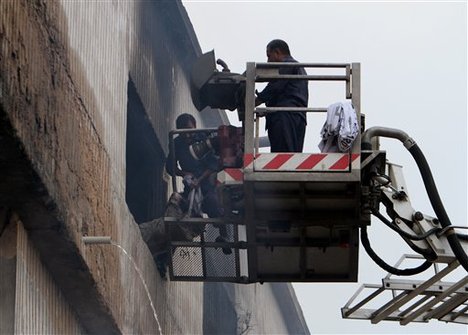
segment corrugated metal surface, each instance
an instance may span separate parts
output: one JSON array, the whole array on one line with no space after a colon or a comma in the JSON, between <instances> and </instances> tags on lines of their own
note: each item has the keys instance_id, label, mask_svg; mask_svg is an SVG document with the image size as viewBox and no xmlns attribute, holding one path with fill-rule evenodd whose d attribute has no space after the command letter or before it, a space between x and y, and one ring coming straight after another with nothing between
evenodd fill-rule
<instances>
[{"instance_id":1,"label":"corrugated metal surface","mask_svg":"<svg viewBox=\"0 0 468 335\"><path fill-rule=\"evenodd\" d=\"M138 231L134 225L130 224L122 227L120 244L130 253L142 274L149 291L156 310L157 316L164 334L203 334L202 328L203 316L203 283L190 283L162 281L155 268L153 259L145 245L139 242L141 238ZM143 333L158 334L158 328L150 306L150 302L144 290L143 284L131 262L125 255L121 252L120 264L122 276L118 279L124 289L120 310L123 320L122 329L123 333ZM122 210L121 215L131 221L130 217ZM113 248L111 245L105 248Z\"/></svg>"},{"instance_id":2,"label":"corrugated metal surface","mask_svg":"<svg viewBox=\"0 0 468 335\"><path fill-rule=\"evenodd\" d=\"M13 307L15 303L16 279L16 225L11 223L10 215L8 214L9 210L4 207L0 207L0 334L13 334L14 330L15 316Z\"/></svg>"},{"instance_id":3,"label":"corrugated metal surface","mask_svg":"<svg viewBox=\"0 0 468 335\"><path fill-rule=\"evenodd\" d=\"M112 167L119 176L112 181L123 191L125 180L125 121L127 97L128 67L128 52L127 21L132 15L133 3L126 1L61 1L66 17L66 28L68 32L71 64L73 77L81 91L84 102L88 107L88 111L113 163Z\"/></svg>"},{"instance_id":4,"label":"corrugated metal surface","mask_svg":"<svg viewBox=\"0 0 468 335\"><path fill-rule=\"evenodd\" d=\"M189 83L189 70L198 52L184 40L192 38L179 23L179 7L156 1L112 2L64 2L63 6L67 15L70 47L76 55L76 76L84 81L81 86L91 88L85 93L97 98L99 102L97 110L92 114L99 132L105 135L105 143L114 165L111 180L111 184L122 186L125 179L125 149L121 146L125 143L126 93L122 87L132 80L138 96L159 141L159 145L164 151L168 148L167 137L168 131L174 128L176 116L182 113L191 113L197 118L199 127L203 127L204 120L192 104ZM157 315L164 332L170 334L199 334L212 329L224 333L241 332L246 324L250 324L250 331L265 333L287 333L286 321L281 318L280 308L266 285L237 286L235 297L226 295L226 290L234 291L232 284L212 285L204 289L203 283L173 283L161 281L154 269L153 261L140 241L132 219L125 207L123 195L119 186L113 200L117 213L118 241L133 257L143 273L157 311ZM110 307L119 313L123 332L157 332L157 326L141 281L131 263L124 255L120 254L121 278L112 283L124 288L120 301L112 296L110 302L120 304L119 308ZM231 305L231 313L224 315L230 326L225 324L216 316L225 312L219 308L227 303ZM112 250L110 246L101 248L103 257ZM109 36L116 37L112 42L108 40ZM206 324L219 324L210 328ZM127 36L121 32L127 28ZM154 200L165 202L165 198ZM209 306L206 312L202 306ZM79 73L83 67L85 74ZM157 171L160 176L163 171Z\"/></svg>"},{"instance_id":5,"label":"corrugated metal surface","mask_svg":"<svg viewBox=\"0 0 468 335\"><path fill-rule=\"evenodd\" d=\"M17 251L16 284L15 323L15 334L83 334L75 315L41 262L37 253L33 246L29 242L27 234L20 221L17 221Z\"/></svg>"},{"instance_id":6,"label":"corrugated metal surface","mask_svg":"<svg viewBox=\"0 0 468 335\"><path fill-rule=\"evenodd\" d=\"M272 334L289 334L287 324L289 320L284 319L281 312L283 302L277 301L271 291L272 287L269 283L263 285L257 284L247 286L243 285L237 285L235 291L236 310L238 317L238 321L237 328L239 333Z\"/></svg>"},{"instance_id":7,"label":"corrugated metal surface","mask_svg":"<svg viewBox=\"0 0 468 335\"><path fill-rule=\"evenodd\" d=\"M115 188L112 201L116 219L113 224L117 231L118 241L134 258L142 272L152 295L164 333L202 333L202 313L203 289L201 284L179 283L169 283L156 280L159 275L154 270L154 263L141 239L125 204L124 192L125 182L125 144L127 96L127 84L130 77L134 82L140 99L163 149L167 151L167 133L174 125L176 116L183 112L193 113L199 120L199 125L204 125L191 101L186 70L180 63L188 51L177 48L176 37L165 24L168 13L161 10L164 4L156 2L75 2L63 1L62 5L66 14L73 73L84 95L84 102L91 106L94 98L97 102L96 109L89 112L97 131L101 134L113 165L110 174L111 185ZM117 294L108 297L111 309L115 312L124 332L158 332L143 285L132 264L122 253L118 253L121 276L103 284L108 291L122 292L122 297ZM98 248L101 259L115 252L111 246L87 247L86 254L95 253ZM165 202L165 197L154 201ZM154 174L162 175L161 171Z\"/></svg>"},{"instance_id":8,"label":"corrugated metal surface","mask_svg":"<svg viewBox=\"0 0 468 335\"><path fill-rule=\"evenodd\" d=\"M65 14L64 29L67 33L72 77L80 92L91 122L104 146L110 165L102 167L100 176L96 176L97 181L107 181L106 185L97 188L97 198L100 203L100 213L106 215L104 230L97 228L89 222L89 235L110 235L114 240L118 240L120 227L128 225L133 221L128 217L125 201L125 150L128 68L128 51L127 18L132 16L133 2L121 1L60 1ZM145 293L141 285L128 285L125 279L128 276L138 277L133 270L127 267L128 262L120 252L111 246L84 247L84 255L92 272L96 279L114 317L122 328L130 329L136 324L132 315L146 314L138 310L151 311L146 303L140 306L137 299L145 299ZM130 304L126 298L129 291L133 293L134 304ZM126 215L120 215L122 209ZM151 315L147 314L149 320L151 320ZM124 267L119 266L126 263Z\"/></svg>"},{"instance_id":9,"label":"corrugated metal surface","mask_svg":"<svg viewBox=\"0 0 468 335\"><path fill-rule=\"evenodd\" d=\"M135 3L134 11L135 19L129 22L129 37L132 42L129 52L129 74L134 82L141 99L163 149L167 151L167 132L173 127L175 118L179 114L183 112L193 113L197 117L194 107L190 105L189 91L183 87L177 77L180 57L179 51L175 46L175 37L165 23L170 15L163 3L139 1Z\"/></svg>"}]
</instances>

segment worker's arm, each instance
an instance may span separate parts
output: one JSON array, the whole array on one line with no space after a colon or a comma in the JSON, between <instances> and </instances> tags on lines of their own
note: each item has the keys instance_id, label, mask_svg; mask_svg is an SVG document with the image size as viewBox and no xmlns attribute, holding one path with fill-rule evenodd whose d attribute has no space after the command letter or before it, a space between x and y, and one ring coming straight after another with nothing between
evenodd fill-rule
<instances>
[{"instance_id":1,"label":"worker's arm","mask_svg":"<svg viewBox=\"0 0 468 335\"><path fill-rule=\"evenodd\" d=\"M205 179L209 177L209 176L215 172L216 171L210 170L212 169L208 169L203 172L203 173L199 178L195 179L193 186L194 187L199 187Z\"/></svg>"},{"instance_id":2,"label":"worker's arm","mask_svg":"<svg viewBox=\"0 0 468 335\"><path fill-rule=\"evenodd\" d=\"M176 161L175 172L174 170L176 176L179 176L184 177L188 175L193 175L193 173L191 172L181 170ZM166 170L168 174L173 175L172 161L169 160L169 157L168 160L166 162Z\"/></svg>"},{"instance_id":3,"label":"worker's arm","mask_svg":"<svg viewBox=\"0 0 468 335\"><path fill-rule=\"evenodd\" d=\"M304 81L283 79L277 79L269 82L262 92L256 92L257 96L255 100L256 107L262 103L266 103L267 106L271 104L271 102L276 102L279 96L288 96L296 92L301 92L301 85L303 85ZM306 74L305 69L291 68L280 68L277 72L281 75L295 75ZM306 84L307 86L307 81L305 81L305 86Z\"/></svg>"},{"instance_id":4,"label":"worker's arm","mask_svg":"<svg viewBox=\"0 0 468 335\"><path fill-rule=\"evenodd\" d=\"M257 96L255 100L255 105L257 106L261 104L262 103L268 103L284 91L286 85L287 85L288 81L286 80L276 80L268 83L268 84L263 91L257 93Z\"/></svg>"},{"instance_id":5,"label":"worker's arm","mask_svg":"<svg viewBox=\"0 0 468 335\"><path fill-rule=\"evenodd\" d=\"M165 167L168 174L173 175L179 176L183 177L187 175L193 175L193 173L187 171L183 171L179 166L178 161L174 156L174 152L170 151L166 160Z\"/></svg>"},{"instance_id":6,"label":"worker's arm","mask_svg":"<svg viewBox=\"0 0 468 335\"><path fill-rule=\"evenodd\" d=\"M290 81L283 79L277 79L275 80L271 80L264 89L260 92L256 92L257 96L255 102L257 107L260 103L265 103L267 104L278 97L278 95L284 94L286 87ZM280 75L293 74L297 74L298 70L294 68L281 68L277 70Z\"/></svg>"},{"instance_id":7,"label":"worker's arm","mask_svg":"<svg viewBox=\"0 0 468 335\"><path fill-rule=\"evenodd\" d=\"M255 99L255 106L257 107L259 105L263 103L263 101L257 96ZM258 94L258 92L255 93Z\"/></svg>"},{"instance_id":8,"label":"worker's arm","mask_svg":"<svg viewBox=\"0 0 468 335\"><path fill-rule=\"evenodd\" d=\"M214 153L210 153L204 157L203 162L205 169L203 173L197 178L196 186L201 185L201 184L205 179L209 178L212 174L217 172L218 170L219 172L219 166L218 157L213 154Z\"/></svg>"}]
</instances>

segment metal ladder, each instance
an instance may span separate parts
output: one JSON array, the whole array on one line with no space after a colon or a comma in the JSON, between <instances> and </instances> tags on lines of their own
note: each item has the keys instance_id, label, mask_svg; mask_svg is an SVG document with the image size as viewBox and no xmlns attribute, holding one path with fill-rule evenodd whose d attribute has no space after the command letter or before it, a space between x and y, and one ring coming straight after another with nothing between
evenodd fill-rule
<instances>
[{"instance_id":1,"label":"metal ladder","mask_svg":"<svg viewBox=\"0 0 468 335\"><path fill-rule=\"evenodd\" d=\"M439 264L434 264L434 274L428 280L395 279L390 273L383 279L381 285L366 284L362 285L341 310L343 319L366 319L375 324L383 320L392 321L397 321L402 325L406 325L411 322L427 322L432 319L453 323L468 324L468 275L456 282L444 281L442 280L459 267L459 262L455 259L439 270ZM362 308L367 304L382 298L391 292L391 299L378 308ZM364 289L373 289L372 293L353 306L351 306ZM408 259L425 259L421 256L404 254L397 263L396 268L404 261Z\"/></svg>"}]
</instances>

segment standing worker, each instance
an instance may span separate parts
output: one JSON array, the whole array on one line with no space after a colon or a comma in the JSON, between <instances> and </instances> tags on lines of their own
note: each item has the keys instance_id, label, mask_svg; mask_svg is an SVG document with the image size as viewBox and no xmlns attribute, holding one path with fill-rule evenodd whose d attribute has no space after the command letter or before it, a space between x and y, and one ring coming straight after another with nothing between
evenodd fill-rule
<instances>
[{"instance_id":1,"label":"standing worker","mask_svg":"<svg viewBox=\"0 0 468 335\"><path fill-rule=\"evenodd\" d=\"M266 116L266 127L271 147L271 152L302 152L307 121L306 112L292 112L287 111L283 112L268 113ZM258 93L255 102L256 106L265 103L267 107L307 107L308 101L308 80L300 80L280 79L270 81L263 91ZM268 43L266 50L268 62L297 62L290 54L289 46L284 40L276 39ZM301 67L285 67L279 69L279 74L290 75L307 75L305 69Z\"/></svg>"}]
</instances>

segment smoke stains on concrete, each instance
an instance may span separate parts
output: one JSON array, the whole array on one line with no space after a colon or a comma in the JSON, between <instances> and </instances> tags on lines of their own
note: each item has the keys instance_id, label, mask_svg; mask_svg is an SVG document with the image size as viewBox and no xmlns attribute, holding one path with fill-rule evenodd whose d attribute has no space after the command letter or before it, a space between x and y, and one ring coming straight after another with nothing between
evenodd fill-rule
<instances>
[{"instance_id":1,"label":"smoke stains on concrete","mask_svg":"<svg viewBox=\"0 0 468 335\"><path fill-rule=\"evenodd\" d=\"M119 278L117 250L106 250L106 258L101 248L86 249L86 263L82 256L81 235L109 235L115 238L117 233L111 222L115 221L115 213L112 208L110 182L110 160L101 139L95 122L90 113L97 108L90 94L91 90L86 90L86 105L82 93L84 81L80 79L81 87L77 87L70 70L69 51L66 42L65 18L59 3L46 1L17 1L0 2L0 34L1 38L0 67L0 107L1 111L0 170L7 178L0 183L0 191L2 202L16 209L37 248L41 253L43 261L62 288L71 288L65 294L91 332L106 328L106 333L117 328L103 300L118 300L120 288L107 283L119 284L113 278ZM86 301L85 291L91 299ZM96 312L95 316L90 316L90 311ZM89 276L89 269L96 280Z\"/></svg>"}]
</instances>

